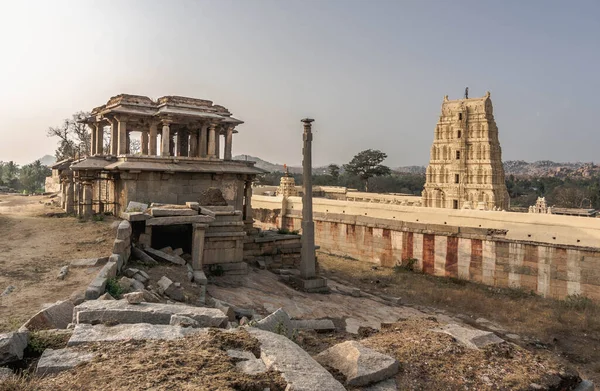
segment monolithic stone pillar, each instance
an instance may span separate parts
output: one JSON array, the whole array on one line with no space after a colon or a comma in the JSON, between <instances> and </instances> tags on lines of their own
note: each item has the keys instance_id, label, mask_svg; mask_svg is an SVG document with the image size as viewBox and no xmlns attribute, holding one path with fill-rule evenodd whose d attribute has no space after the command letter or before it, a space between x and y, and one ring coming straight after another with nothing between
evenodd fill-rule
<instances>
[{"instance_id":1,"label":"monolithic stone pillar","mask_svg":"<svg viewBox=\"0 0 600 391\"><path fill-rule=\"evenodd\" d=\"M98 124L93 124L95 125L88 124L89 127L91 131L89 132L91 133L90 148L89 154L92 156L96 154L97 138L97 130Z\"/></svg>"},{"instance_id":2,"label":"monolithic stone pillar","mask_svg":"<svg viewBox=\"0 0 600 391\"><path fill-rule=\"evenodd\" d=\"M243 218L246 225L253 226L253 217L251 201L252 195L252 180L246 180L244 190L244 201Z\"/></svg>"},{"instance_id":3,"label":"monolithic stone pillar","mask_svg":"<svg viewBox=\"0 0 600 391\"><path fill-rule=\"evenodd\" d=\"M60 204L61 208L66 210L66 185L67 179L63 179L61 182L60 191L61 192L60 199Z\"/></svg>"},{"instance_id":4,"label":"monolithic stone pillar","mask_svg":"<svg viewBox=\"0 0 600 391\"><path fill-rule=\"evenodd\" d=\"M157 125L154 121L150 124L149 131L149 155L154 156L158 155L157 154Z\"/></svg>"},{"instance_id":5,"label":"monolithic stone pillar","mask_svg":"<svg viewBox=\"0 0 600 391\"><path fill-rule=\"evenodd\" d=\"M217 124L215 123L211 123L209 128L208 139L208 151L207 156L210 158L214 158L216 155L216 132Z\"/></svg>"},{"instance_id":6,"label":"monolithic stone pillar","mask_svg":"<svg viewBox=\"0 0 600 391\"><path fill-rule=\"evenodd\" d=\"M198 157L198 130L195 129L190 132L189 137L189 157Z\"/></svg>"},{"instance_id":7,"label":"monolithic stone pillar","mask_svg":"<svg viewBox=\"0 0 600 391\"><path fill-rule=\"evenodd\" d=\"M149 136L147 131L143 130L141 134L141 153L142 155L147 156L148 154L148 146Z\"/></svg>"},{"instance_id":8,"label":"monolithic stone pillar","mask_svg":"<svg viewBox=\"0 0 600 391\"><path fill-rule=\"evenodd\" d=\"M233 131L234 127L232 126L228 126L226 132L225 143L224 156L224 160L231 160L232 158L232 145Z\"/></svg>"},{"instance_id":9,"label":"monolithic stone pillar","mask_svg":"<svg viewBox=\"0 0 600 391\"><path fill-rule=\"evenodd\" d=\"M114 118L111 122L111 141L110 154L116 156L118 153L118 121Z\"/></svg>"},{"instance_id":10,"label":"monolithic stone pillar","mask_svg":"<svg viewBox=\"0 0 600 391\"><path fill-rule=\"evenodd\" d=\"M126 133L126 154L131 154L131 146L130 133L128 130Z\"/></svg>"},{"instance_id":11,"label":"monolithic stone pillar","mask_svg":"<svg viewBox=\"0 0 600 391\"><path fill-rule=\"evenodd\" d=\"M202 270L202 264L204 245L205 231L208 226L207 224L193 224L192 252L192 266L194 270Z\"/></svg>"},{"instance_id":12,"label":"monolithic stone pillar","mask_svg":"<svg viewBox=\"0 0 600 391\"><path fill-rule=\"evenodd\" d=\"M207 124L203 124L200 130L200 133L198 143L198 156L201 157L206 157L207 155L207 141L208 135L207 133L209 125Z\"/></svg>"},{"instance_id":13,"label":"monolithic stone pillar","mask_svg":"<svg viewBox=\"0 0 600 391\"><path fill-rule=\"evenodd\" d=\"M86 180L83 184L83 214L84 218L89 218L93 215L92 195L93 189L92 182Z\"/></svg>"},{"instance_id":14,"label":"monolithic stone pillar","mask_svg":"<svg viewBox=\"0 0 600 391\"><path fill-rule=\"evenodd\" d=\"M170 121L164 121L163 119L162 134L161 156L169 156L170 148L170 143L171 139L170 132Z\"/></svg>"},{"instance_id":15,"label":"monolithic stone pillar","mask_svg":"<svg viewBox=\"0 0 600 391\"><path fill-rule=\"evenodd\" d=\"M303 279L310 279L316 276L315 254L314 233L313 211L312 204L312 155L311 151L312 145L312 140L311 123L315 120L308 118L301 120L304 124L303 144L303 179L302 226L302 245L300 269L300 274Z\"/></svg>"},{"instance_id":16,"label":"monolithic stone pillar","mask_svg":"<svg viewBox=\"0 0 600 391\"><path fill-rule=\"evenodd\" d=\"M70 214L74 213L74 188L72 180L68 180L64 182L65 190L65 203L64 207L66 214Z\"/></svg>"},{"instance_id":17,"label":"monolithic stone pillar","mask_svg":"<svg viewBox=\"0 0 600 391\"><path fill-rule=\"evenodd\" d=\"M80 193L81 195L81 186L79 181L78 180L74 180L74 213L79 216L81 215L81 202L80 197L81 199Z\"/></svg>"},{"instance_id":18,"label":"monolithic stone pillar","mask_svg":"<svg viewBox=\"0 0 600 391\"><path fill-rule=\"evenodd\" d=\"M217 130L215 136L215 158L220 159L220 141L221 135L219 130Z\"/></svg>"},{"instance_id":19,"label":"monolithic stone pillar","mask_svg":"<svg viewBox=\"0 0 600 391\"><path fill-rule=\"evenodd\" d=\"M127 154L129 146L128 140L129 136L127 130L127 126L126 122L121 120L117 120L118 126L118 148L117 155L123 155Z\"/></svg>"},{"instance_id":20,"label":"monolithic stone pillar","mask_svg":"<svg viewBox=\"0 0 600 391\"><path fill-rule=\"evenodd\" d=\"M102 155L104 155L104 125L102 124L97 124L96 132L97 130L96 143L95 154Z\"/></svg>"}]
</instances>

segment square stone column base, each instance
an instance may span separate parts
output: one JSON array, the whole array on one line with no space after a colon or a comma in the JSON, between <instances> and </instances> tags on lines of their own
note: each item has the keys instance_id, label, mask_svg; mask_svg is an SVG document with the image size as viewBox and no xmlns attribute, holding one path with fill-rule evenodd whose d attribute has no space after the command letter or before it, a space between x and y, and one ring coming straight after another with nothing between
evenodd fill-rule
<instances>
[{"instance_id":1,"label":"square stone column base","mask_svg":"<svg viewBox=\"0 0 600 391\"><path fill-rule=\"evenodd\" d=\"M328 288L327 279L322 277L315 277L308 279L304 279L299 276L291 276L289 281L297 287L302 291L312 293L329 293L330 289Z\"/></svg>"}]
</instances>

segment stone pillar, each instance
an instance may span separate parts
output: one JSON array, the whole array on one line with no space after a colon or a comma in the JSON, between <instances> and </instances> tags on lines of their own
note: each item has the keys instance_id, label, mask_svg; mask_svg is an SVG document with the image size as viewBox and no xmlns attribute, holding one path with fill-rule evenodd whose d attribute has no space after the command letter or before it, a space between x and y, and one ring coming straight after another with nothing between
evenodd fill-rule
<instances>
[{"instance_id":1,"label":"stone pillar","mask_svg":"<svg viewBox=\"0 0 600 391\"><path fill-rule=\"evenodd\" d=\"M233 131L234 127L232 126L228 126L226 132L225 143L224 156L224 160L231 160L232 158L232 145Z\"/></svg>"},{"instance_id":2,"label":"stone pillar","mask_svg":"<svg viewBox=\"0 0 600 391\"><path fill-rule=\"evenodd\" d=\"M110 154L116 156L118 153L118 121L114 118L111 122L111 139Z\"/></svg>"},{"instance_id":3,"label":"stone pillar","mask_svg":"<svg viewBox=\"0 0 600 391\"><path fill-rule=\"evenodd\" d=\"M188 156L188 149L189 145L188 140L188 134L187 130L182 128L178 131L177 136L177 156L181 156L184 157Z\"/></svg>"},{"instance_id":4,"label":"stone pillar","mask_svg":"<svg viewBox=\"0 0 600 391\"><path fill-rule=\"evenodd\" d=\"M128 141L129 137L127 130L126 122L121 120L117 120L118 126L118 148L117 155L123 155L127 154L129 147Z\"/></svg>"},{"instance_id":5,"label":"stone pillar","mask_svg":"<svg viewBox=\"0 0 600 391\"><path fill-rule=\"evenodd\" d=\"M83 218L90 218L93 214L92 194L93 190L92 181L84 181L83 184Z\"/></svg>"},{"instance_id":6,"label":"stone pillar","mask_svg":"<svg viewBox=\"0 0 600 391\"><path fill-rule=\"evenodd\" d=\"M300 274L302 279L310 279L316 276L315 248L314 239L314 229L312 199L312 140L311 123L315 120L308 118L301 120L304 124L303 145L303 179L302 222L302 248L300 268Z\"/></svg>"},{"instance_id":7,"label":"stone pillar","mask_svg":"<svg viewBox=\"0 0 600 391\"><path fill-rule=\"evenodd\" d=\"M154 156L158 155L157 154L157 123L153 122L150 124L149 131L149 155Z\"/></svg>"},{"instance_id":8,"label":"stone pillar","mask_svg":"<svg viewBox=\"0 0 600 391\"><path fill-rule=\"evenodd\" d=\"M169 156L170 150L170 143L171 139L170 130L170 121L163 120L162 132L162 136L161 156Z\"/></svg>"},{"instance_id":9,"label":"stone pillar","mask_svg":"<svg viewBox=\"0 0 600 391\"><path fill-rule=\"evenodd\" d=\"M216 132L217 124L215 123L211 123L209 128L208 139L208 151L207 156L210 158L214 158L216 155Z\"/></svg>"},{"instance_id":10,"label":"stone pillar","mask_svg":"<svg viewBox=\"0 0 600 391\"><path fill-rule=\"evenodd\" d=\"M74 188L72 180L66 180L63 185L65 186L65 202L64 209L67 214L73 214L74 212Z\"/></svg>"},{"instance_id":11,"label":"stone pillar","mask_svg":"<svg viewBox=\"0 0 600 391\"><path fill-rule=\"evenodd\" d=\"M215 157L216 159L220 159L220 139L221 137L220 130L217 130L215 136Z\"/></svg>"},{"instance_id":12,"label":"stone pillar","mask_svg":"<svg viewBox=\"0 0 600 391\"><path fill-rule=\"evenodd\" d=\"M142 155L147 156L148 154L148 146L149 136L147 131L143 130L141 134L141 153Z\"/></svg>"},{"instance_id":13,"label":"stone pillar","mask_svg":"<svg viewBox=\"0 0 600 391\"><path fill-rule=\"evenodd\" d=\"M198 156L201 157L206 157L207 155L207 147L208 135L207 133L209 125L207 124L203 124L200 130L199 138L198 143Z\"/></svg>"},{"instance_id":14,"label":"stone pillar","mask_svg":"<svg viewBox=\"0 0 600 391\"><path fill-rule=\"evenodd\" d=\"M199 130L195 129L190 132L189 139L189 157L198 157L198 131Z\"/></svg>"},{"instance_id":15,"label":"stone pillar","mask_svg":"<svg viewBox=\"0 0 600 391\"><path fill-rule=\"evenodd\" d=\"M63 179L61 180L60 193L60 206L62 209L66 209L66 185L67 179Z\"/></svg>"},{"instance_id":16,"label":"stone pillar","mask_svg":"<svg viewBox=\"0 0 600 391\"><path fill-rule=\"evenodd\" d=\"M98 124L93 124L95 125L88 124L89 127L91 131L89 132L91 133L90 148L89 155L92 156L96 154L97 138L97 130Z\"/></svg>"},{"instance_id":17,"label":"stone pillar","mask_svg":"<svg viewBox=\"0 0 600 391\"><path fill-rule=\"evenodd\" d=\"M81 215L81 185L79 181L80 180L74 179L74 213L79 216Z\"/></svg>"},{"instance_id":18,"label":"stone pillar","mask_svg":"<svg viewBox=\"0 0 600 391\"><path fill-rule=\"evenodd\" d=\"M194 270L202 270L202 265L205 235L205 231L208 226L207 224L193 224L192 252L192 266Z\"/></svg>"},{"instance_id":19,"label":"stone pillar","mask_svg":"<svg viewBox=\"0 0 600 391\"><path fill-rule=\"evenodd\" d=\"M104 155L104 125L99 123L98 125L97 123L97 130L96 143L95 154L102 155Z\"/></svg>"},{"instance_id":20,"label":"stone pillar","mask_svg":"<svg viewBox=\"0 0 600 391\"><path fill-rule=\"evenodd\" d=\"M253 216L251 200L252 196L252 180L249 179L245 181L244 194L244 202L243 217L245 225L247 229L252 229L254 221L253 220Z\"/></svg>"}]
</instances>

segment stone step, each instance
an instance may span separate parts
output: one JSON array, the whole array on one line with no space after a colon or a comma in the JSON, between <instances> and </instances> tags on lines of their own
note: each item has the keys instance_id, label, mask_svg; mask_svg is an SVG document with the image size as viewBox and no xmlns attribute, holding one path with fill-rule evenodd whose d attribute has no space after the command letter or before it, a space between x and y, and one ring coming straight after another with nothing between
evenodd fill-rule
<instances>
[{"instance_id":1,"label":"stone step","mask_svg":"<svg viewBox=\"0 0 600 391\"><path fill-rule=\"evenodd\" d=\"M75 346L85 344L100 342L110 342L136 340L172 340L195 334L205 333L209 330L206 328L187 328L178 326L149 324L145 323L139 323L135 324L123 324L112 326L108 326L100 324L96 325L82 324L77 324L74 329L71 339L68 341L67 346Z\"/></svg>"},{"instance_id":2,"label":"stone step","mask_svg":"<svg viewBox=\"0 0 600 391\"><path fill-rule=\"evenodd\" d=\"M227 321L227 316L219 309L172 304L152 303L129 304L126 300L97 300L95 301L87 301L75 307L73 313L73 323L81 324L82 323L103 323L110 322L122 324L144 323L168 325L172 315L180 315L190 317L199 323L200 327L220 327L225 325Z\"/></svg>"}]
</instances>

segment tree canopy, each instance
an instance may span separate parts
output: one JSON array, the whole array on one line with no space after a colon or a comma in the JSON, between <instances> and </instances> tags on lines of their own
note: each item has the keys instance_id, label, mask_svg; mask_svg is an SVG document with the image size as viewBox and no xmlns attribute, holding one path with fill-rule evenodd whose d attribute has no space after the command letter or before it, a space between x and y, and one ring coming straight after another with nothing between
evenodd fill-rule
<instances>
[{"instance_id":1,"label":"tree canopy","mask_svg":"<svg viewBox=\"0 0 600 391\"><path fill-rule=\"evenodd\" d=\"M348 164L344 165L344 170L351 174L358 176L363 182L365 191L369 191L368 181L371 177L386 176L391 174L391 169L387 166L380 164L387 158L387 154L378 150L367 149L357 154L353 158Z\"/></svg>"},{"instance_id":2,"label":"tree canopy","mask_svg":"<svg viewBox=\"0 0 600 391\"><path fill-rule=\"evenodd\" d=\"M90 155L91 147L90 133L86 124L80 123L79 121L89 116L89 112L80 111L72 115L72 117L64 120L62 125L55 127L50 127L47 132L48 137L58 137L58 147L55 152L56 159L59 161L70 158L77 158Z\"/></svg>"}]
</instances>

